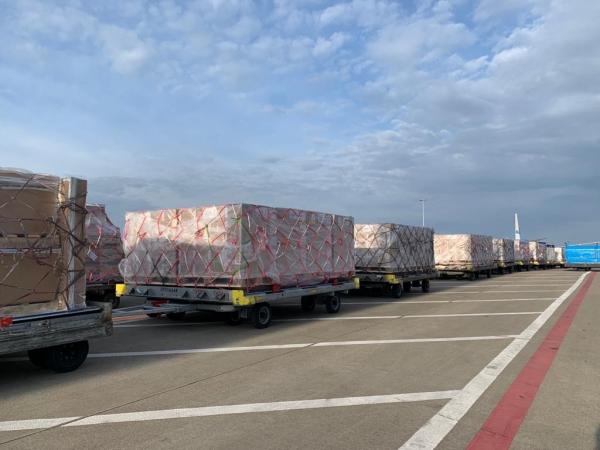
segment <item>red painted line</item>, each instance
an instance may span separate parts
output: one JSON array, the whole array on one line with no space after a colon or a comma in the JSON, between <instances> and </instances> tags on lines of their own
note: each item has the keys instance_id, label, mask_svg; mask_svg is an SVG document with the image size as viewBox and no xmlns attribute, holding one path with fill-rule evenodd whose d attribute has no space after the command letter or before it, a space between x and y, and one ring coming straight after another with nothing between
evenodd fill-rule
<instances>
[{"instance_id":1,"label":"red painted line","mask_svg":"<svg viewBox=\"0 0 600 450\"><path fill-rule=\"evenodd\" d=\"M582 303L595 277L595 273L589 275L556 323L514 381L491 413L482 427L472 440L467 448L471 450L489 449L508 449L522 424L537 393L574 319L579 307Z\"/></svg>"}]
</instances>

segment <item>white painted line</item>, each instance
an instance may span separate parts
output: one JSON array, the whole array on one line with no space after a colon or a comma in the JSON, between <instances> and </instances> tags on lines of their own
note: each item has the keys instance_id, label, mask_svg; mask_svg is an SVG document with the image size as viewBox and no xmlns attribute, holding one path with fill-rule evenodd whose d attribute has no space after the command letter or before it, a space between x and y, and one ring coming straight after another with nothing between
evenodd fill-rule
<instances>
[{"instance_id":1,"label":"white painted line","mask_svg":"<svg viewBox=\"0 0 600 450\"><path fill-rule=\"evenodd\" d=\"M482 294L508 293L527 293L550 292L555 292L561 289L547 289L545 290L497 290L461 291L432 292L431 291L430 295L445 295L468 294L475 294L473 293Z\"/></svg>"},{"instance_id":2,"label":"white painted line","mask_svg":"<svg viewBox=\"0 0 600 450\"><path fill-rule=\"evenodd\" d=\"M546 297L542 298L527 298L505 299L468 299L446 300L420 300L412 301L408 300L392 301L375 301L353 302L343 302L343 306L350 305L365 305L388 304L415 304L460 303L492 302L502 302L525 301L546 301L555 300L555 297Z\"/></svg>"},{"instance_id":3,"label":"white painted line","mask_svg":"<svg viewBox=\"0 0 600 450\"><path fill-rule=\"evenodd\" d=\"M299 318L285 319L274 319L273 322L286 322L309 321L321 321L354 320L376 320L395 319L399 319L403 317L402 315L390 315L386 316L350 316L328 317Z\"/></svg>"},{"instance_id":4,"label":"white painted line","mask_svg":"<svg viewBox=\"0 0 600 450\"><path fill-rule=\"evenodd\" d=\"M184 326L189 326L212 325L222 325L222 322L217 321L213 322L180 322L158 323L144 323L124 324L114 325L113 328L132 328L151 327Z\"/></svg>"},{"instance_id":5,"label":"white painted line","mask_svg":"<svg viewBox=\"0 0 600 450\"><path fill-rule=\"evenodd\" d=\"M0 422L0 431L13 431L37 429L44 429L54 426L73 427L116 423L139 422L144 421L202 417L238 414L273 412L355 406L374 405L452 399L459 391L454 390L384 395L306 400L215 406L142 411L136 412L95 415L87 417L72 417L62 418L6 421Z\"/></svg>"},{"instance_id":6,"label":"white painted line","mask_svg":"<svg viewBox=\"0 0 600 450\"><path fill-rule=\"evenodd\" d=\"M540 311L538 312L511 312L489 313L475 313L453 314L442 314L420 315L407 315L402 318L437 318L456 317L495 316L500 316L523 315L537 315L543 313Z\"/></svg>"},{"instance_id":7,"label":"white painted line","mask_svg":"<svg viewBox=\"0 0 600 450\"><path fill-rule=\"evenodd\" d=\"M447 435L469 410L473 405L502 372L529 342L532 338L569 296L576 290L586 277L586 272L568 289L559 297L541 314L461 390L459 394L451 400L408 440L402 445L401 449L434 449Z\"/></svg>"},{"instance_id":8,"label":"white painted line","mask_svg":"<svg viewBox=\"0 0 600 450\"><path fill-rule=\"evenodd\" d=\"M508 287L506 286L515 287L548 287L557 286L561 287L568 286L573 283L546 284L517 284L513 283L493 284L468 285L459 285L461 286L453 285L442 285L437 283L433 283L432 287L448 287L467 288L471 288L476 289L474 288L503 287Z\"/></svg>"},{"instance_id":9,"label":"white painted line","mask_svg":"<svg viewBox=\"0 0 600 450\"><path fill-rule=\"evenodd\" d=\"M314 343L283 344L277 345L266 345L239 347L219 347L192 349L145 351L119 352L105 353L92 353L87 356L91 358L131 357L140 356L155 356L206 353L271 350L299 348L339 346L372 345L441 342L470 341L488 340L509 339L516 337L514 335L502 335L498 336L479 336L436 338L415 338L387 340L349 341L322 342Z\"/></svg>"},{"instance_id":10,"label":"white painted line","mask_svg":"<svg viewBox=\"0 0 600 450\"><path fill-rule=\"evenodd\" d=\"M404 339L382 340L352 341L342 341L322 342L314 344L313 347L326 347L337 346L360 345L371 345L394 344L421 343L446 342L474 341L489 340L511 339L516 337L516 335L500 335L496 336L479 336L465 337L443 338L414 338Z\"/></svg>"}]
</instances>

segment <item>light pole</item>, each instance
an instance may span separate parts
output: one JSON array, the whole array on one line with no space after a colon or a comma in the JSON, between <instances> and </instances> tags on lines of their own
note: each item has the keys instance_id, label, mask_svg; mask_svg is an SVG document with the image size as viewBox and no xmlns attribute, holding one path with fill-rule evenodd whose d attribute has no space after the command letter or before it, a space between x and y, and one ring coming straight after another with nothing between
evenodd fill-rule
<instances>
[{"instance_id":1,"label":"light pole","mask_svg":"<svg viewBox=\"0 0 600 450\"><path fill-rule=\"evenodd\" d=\"M422 226L425 227L425 199L420 199L419 201L421 202L422 210Z\"/></svg>"}]
</instances>

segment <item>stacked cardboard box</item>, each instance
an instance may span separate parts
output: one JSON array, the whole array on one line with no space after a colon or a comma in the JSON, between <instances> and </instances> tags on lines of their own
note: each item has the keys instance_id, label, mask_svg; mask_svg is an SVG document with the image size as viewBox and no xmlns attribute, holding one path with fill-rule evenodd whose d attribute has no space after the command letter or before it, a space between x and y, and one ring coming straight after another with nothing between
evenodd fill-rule
<instances>
[{"instance_id":1,"label":"stacked cardboard box","mask_svg":"<svg viewBox=\"0 0 600 450\"><path fill-rule=\"evenodd\" d=\"M514 263L515 259L515 245L513 239L499 238L493 238L493 245L494 259L496 263L505 264L510 264Z\"/></svg>"},{"instance_id":2,"label":"stacked cardboard box","mask_svg":"<svg viewBox=\"0 0 600 450\"><path fill-rule=\"evenodd\" d=\"M356 270L365 271L395 273L408 273L412 272L427 273L435 270L435 265L433 249L433 229L420 227L386 223L388 224L358 224L354 227Z\"/></svg>"},{"instance_id":3,"label":"stacked cardboard box","mask_svg":"<svg viewBox=\"0 0 600 450\"><path fill-rule=\"evenodd\" d=\"M87 253L86 266L86 279L88 284L106 284L123 281L118 266L124 255L121 238L120 229L112 223L106 213L105 206L100 204L88 204L86 207L88 213L86 219L86 232L89 245Z\"/></svg>"},{"instance_id":4,"label":"stacked cardboard box","mask_svg":"<svg viewBox=\"0 0 600 450\"><path fill-rule=\"evenodd\" d=\"M490 268L494 265L493 244L492 237L483 235L465 234L434 234L434 247L436 268L441 271L448 270L473 270Z\"/></svg>"},{"instance_id":5,"label":"stacked cardboard box","mask_svg":"<svg viewBox=\"0 0 600 450\"><path fill-rule=\"evenodd\" d=\"M541 242L534 241L530 241L529 246L531 257L532 262L539 264L546 264L546 244Z\"/></svg>"},{"instance_id":6,"label":"stacked cardboard box","mask_svg":"<svg viewBox=\"0 0 600 450\"><path fill-rule=\"evenodd\" d=\"M172 285L240 287L249 289L272 285L287 286L302 286L349 278L354 274L353 218L309 211L243 204L224 204L226 205L127 213L123 239L125 258L119 266L125 282L141 284L168 284Z\"/></svg>"},{"instance_id":7,"label":"stacked cardboard box","mask_svg":"<svg viewBox=\"0 0 600 450\"><path fill-rule=\"evenodd\" d=\"M527 265L531 263L531 253L528 241L524 240L515 240L515 261L517 261Z\"/></svg>"},{"instance_id":8,"label":"stacked cardboard box","mask_svg":"<svg viewBox=\"0 0 600 450\"><path fill-rule=\"evenodd\" d=\"M64 179L9 169L0 169L0 315L25 315L31 313L81 308L85 306L85 271L84 266L85 244L85 215L86 181L72 178Z\"/></svg>"}]
</instances>

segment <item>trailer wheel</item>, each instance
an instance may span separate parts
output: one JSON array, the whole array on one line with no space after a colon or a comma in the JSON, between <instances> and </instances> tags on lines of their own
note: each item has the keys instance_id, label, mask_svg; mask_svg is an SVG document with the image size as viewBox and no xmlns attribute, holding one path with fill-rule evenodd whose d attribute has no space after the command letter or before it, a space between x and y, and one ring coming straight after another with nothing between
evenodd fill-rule
<instances>
[{"instance_id":1,"label":"trailer wheel","mask_svg":"<svg viewBox=\"0 0 600 450\"><path fill-rule=\"evenodd\" d=\"M242 319L241 314L239 310L235 310L237 311L232 311L228 313L227 312L227 317L226 322L228 325L235 326L239 325L242 323Z\"/></svg>"},{"instance_id":2,"label":"trailer wheel","mask_svg":"<svg viewBox=\"0 0 600 450\"><path fill-rule=\"evenodd\" d=\"M46 353L46 359L47 367L57 373L64 373L76 370L81 366L87 357L89 349L89 345L87 341L76 342L52 347L45 349Z\"/></svg>"},{"instance_id":3,"label":"trailer wheel","mask_svg":"<svg viewBox=\"0 0 600 450\"><path fill-rule=\"evenodd\" d=\"M394 284L392 286L391 284L390 291L391 297L396 298L401 298L403 294L402 284Z\"/></svg>"},{"instance_id":4,"label":"trailer wheel","mask_svg":"<svg viewBox=\"0 0 600 450\"><path fill-rule=\"evenodd\" d=\"M254 327L258 329L262 329L266 328L270 325L271 321L271 307L267 302L257 304L253 307L251 316Z\"/></svg>"},{"instance_id":5,"label":"trailer wheel","mask_svg":"<svg viewBox=\"0 0 600 450\"><path fill-rule=\"evenodd\" d=\"M403 286L403 290L405 293L409 293L411 291L412 283L410 282L404 282L402 286Z\"/></svg>"},{"instance_id":6,"label":"trailer wheel","mask_svg":"<svg viewBox=\"0 0 600 450\"><path fill-rule=\"evenodd\" d=\"M486 276L487 278L491 278L492 276L492 271L491 269L486 271Z\"/></svg>"},{"instance_id":7,"label":"trailer wheel","mask_svg":"<svg viewBox=\"0 0 600 450\"><path fill-rule=\"evenodd\" d=\"M476 277L477 279L477 274L474 272L470 272L468 277L470 281L475 281Z\"/></svg>"},{"instance_id":8,"label":"trailer wheel","mask_svg":"<svg viewBox=\"0 0 600 450\"><path fill-rule=\"evenodd\" d=\"M28 357L31 363L36 367L42 369L47 369L46 354L46 349L36 349L28 351Z\"/></svg>"},{"instance_id":9,"label":"trailer wheel","mask_svg":"<svg viewBox=\"0 0 600 450\"><path fill-rule=\"evenodd\" d=\"M151 318L159 318L161 314L159 313L147 313L147 316Z\"/></svg>"},{"instance_id":10,"label":"trailer wheel","mask_svg":"<svg viewBox=\"0 0 600 450\"><path fill-rule=\"evenodd\" d=\"M428 279L423 279L425 280L421 280L421 288L422 292L426 293L430 291L430 280Z\"/></svg>"},{"instance_id":11,"label":"trailer wheel","mask_svg":"<svg viewBox=\"0 0 600 450\"><path fill-rule=\"evenodd\" d=\"M310 312L314 310L316 305L316 300L314 296L306 296L301 298L301 309L306 312Z\"/></svg>"},{"instance_id":12,"label":"trailer wheel","mask_svg":"<svg viewBox=\"0 0 600 450\"><path fill-rule=\"evenodd\" d=\"M335 314L339 312L341 308L341 300L339 296L337 295L333 295L328 297L325 304L326 308L326 311L331 314Z\"/></svg>"}]
</instances>

